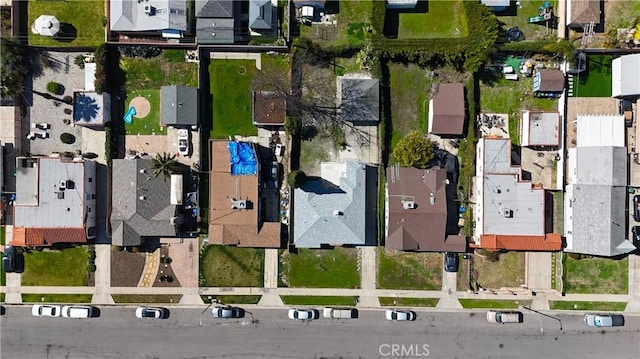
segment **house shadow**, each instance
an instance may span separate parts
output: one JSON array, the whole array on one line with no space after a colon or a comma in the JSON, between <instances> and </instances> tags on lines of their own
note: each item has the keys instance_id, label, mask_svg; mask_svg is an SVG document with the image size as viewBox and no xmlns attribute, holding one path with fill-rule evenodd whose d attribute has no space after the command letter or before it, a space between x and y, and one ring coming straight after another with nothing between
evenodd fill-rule
<instances>
[{"instance_id":1,"label":"house shadow","mask_svg":"<svg viewBox=\"0 0 640 359\"><path fill-rule=\"evenodd\" d=\"M347 193L338 186L327 180L320 177L309 177L301 188L303 191L318 194L332 194Z\"/></svg>"},{"instance_id":2,"label":"house shadow","mask_svg":"<svg viewBox=\"0 0 640 359\"><path fill-rule=\"evenodd\" d=\"M495 15L498 16L517 16L518 14L518 4L517 6L518 1L516 0L511 0L508 6L505 7L501 9L495 10L494 11Z\"/></svg>"},{"instance_id":3,"label":"house shadow","mask_svg":"<svg viewBox=\"0 0 640 359\"><path fill-rule=\"evenodd\" d=\"M77 37L77 29L74 25L67 23L61 23L60 26L60 30L54 37L54 39L60 42L70 42L74 41Z\"/></svg>"}]
</instances>

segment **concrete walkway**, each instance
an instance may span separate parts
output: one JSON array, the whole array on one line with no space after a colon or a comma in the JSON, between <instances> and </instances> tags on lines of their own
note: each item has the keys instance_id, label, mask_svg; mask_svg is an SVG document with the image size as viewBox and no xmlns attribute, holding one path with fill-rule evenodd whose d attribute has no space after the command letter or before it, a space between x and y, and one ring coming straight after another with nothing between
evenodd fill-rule
<instances>
[{"instance_id":1,"label":"concrete walkway","mask_svg":"<svg viewBox=\"0 0 640 359\"><path fill-rule=\"evenodd\" d=\"M98 304L102 303L107 304L115 304L110 294L108 294L108 288L110 288L111 264L111 254L112 246L108 244L98 244L94 246L96 255L95 261L96 269L94 277L95 285L95 292L92 298L92 303Z\"/></svg>"},{"instance_id":2,"label":"concrete walkway","mask_svg":"<svg viewBox=\"0 0 640 359\"><path fill-rule=\"evenodd\" d=\"M279 261L279 249L269 248L265 249L264 264L264 288L278 288L278 279L279 273L278 269Z\"/></svg>"},{"instance_id":3,"label":"concrete walkway","mask_svg":"<svg viewBox=\"0 0 640 359\"><path fill-rule=\"evenodd\" d=\"M625 312L631 312L640 313L640 256L636 255L629 255L628 258L629 262L628 281L628 288L629 298L627 306Z\"/></svg>"},{"instance_id":4,"label":"concrete walkway","mask_svg":"<svg viewBox=\"0 0 640 359\"><path fill-rule=\"evenodd\" d=\"M372 247L369 246L365 247L360 247L358 250L361 279L361 287L366 294L368 291L375 290L377 281L377 247ZM379 297L367 295L359 296L357 306L360 307L380 307Z\"/></svg>"}]
</instances>

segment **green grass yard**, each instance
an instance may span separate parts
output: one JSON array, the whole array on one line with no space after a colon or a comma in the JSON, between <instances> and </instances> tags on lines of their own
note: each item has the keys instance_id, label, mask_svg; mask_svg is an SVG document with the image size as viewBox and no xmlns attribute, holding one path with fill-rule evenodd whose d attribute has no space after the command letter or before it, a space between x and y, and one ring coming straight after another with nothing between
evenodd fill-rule
<instances>
[{"instance_id":1,"label":"green grass yard","mask_svg":"<svg viewBox=\"0 0 640 359\"><path fill-rule=\"evenodd\" d=\"M91 303L92 299L92 294L22 294L22 301L25 303L36 303L40 302L55 303Z\"/></svg>"},{"instance_id":2,"label":"green grass yard","mask_svg":"<svg viewBox=\"0 0 640 359\"><path fill-rule=\"evenodd\" d=\"M627 305L627 302L588 302L580 301L576 302L570 301L551 301L549 304L551 310L567 310L590 311L624 311Z\"/></svg>"},{"instance_id":3,"label":"green grass yard","mask_svg":"<svg viewBox=\"0 0 640 359\"><path fill-rule=\"evenodd\" d=\"M523 301L501 300L467 299L459 299L459 300L464 309L484 308L493 309L516 309L520 306L530 306L530 301Z\"/></svg>"},{"instance_id":4,"label":"green grass yard","mask_svg":"<svg viewBox=\"0 0 640 359\"><path fill-rule=\"evenodd\" d=\"M87 246L81 246L73 248L69 248L62 250L47 250L39 251L35 250L30 253L24 253L25 268L21 278L21 284L24 286L87 286Z\"/></svg>"},{"instance_id":5,"label":"green grass yard","mask_svg":"<svg viewBox=\"0 0 640 359\"><path fill-rule=\"evenodd\" d=\"M214 296L201 295L202 300L206 304L210 303L212 299L217 299L219 303L232 305L233 304L237 305L238 304L256 304L260 301L261 297L260 295L212 295Z\"/></svg>"},{"instance_id":6,"label":"green grass yard","mask_svg":"<svg viewBox=\"0 0 640 359\"><path fill-rule=\"evenodd\" d=\"M578 260L566 257L564 264L565 268L564 291L568 293L628 294L628 258L619 260L600 258L591 258Z\"/></svg>"},{"instance_id":7,"label":"green grass yard","mask_svg":"<svg viewBox=\"0 0 640 359\"><path fill-rule=\"evenodd\" d=\"M547 1L549 1L556 11L557 11L558 0L525 0L527 1L521 1L522 8L517 9L515 13L497 13L498 19L504 23L504 28L506 29L513 26L518 26L519 28L524 34L527 40L532 40L556 37L555 30L547 29L544 23L540 24L529 24L527 21L528 18L538 16L540 7Z\"/></svg>"},{"instance_id":8,"label":"green grass yard","mask_svg":"<svg viewBox=\"0 0 640 359\"><path fill-rule=\"evenodd\" d=\"M438 298L407 298L385 297L380 297L379 299L381 306L397 306L420 307L434 307L438 304L439 300Z\"/></svg>"},{"instance_id":9,"label":"green grass yard","mask_svg":"<svg viewBox=\"0 0 640 359\"><path fill-rule=\"evenodd\" d=\"M178 303L182 297L182 295L115 295L115 294L111 296L116 304L137 304L158 303L169 304Z\"/></svg>"},{"instance_id":10,"label":"green grass yard","mask_svg":"<svg viewBox=\"0 0 640 359\"><path fill-rule=\"evenodd\" d=\"M460 38L468 35L466 20L463 7L460 0L430 0L428 3L428 11L424 13L400 12L399 16L398 39L415 38Z\"/></svg>"},{"instance_id":11,"label":"green grass yard","mask_svg":"<svg viewBox=\"0 0 640 359\"><path fill-rule=\"evenodd\" d=\"M498 262L492 262L475 254L472 256L473 264L471 269L472 275L477 272L477 282L483 287L489 289L498 289L502 287L518 287L524 283L525 277L525 254L521 252L509 252L505 253L501 253ZM467 270L468 260L460 262L460 270L458 271L457 282L458 290L468 290Z\"/></svg>"},{"instance_id":12,"label":"green grass yard","mask_svg":"<svg viewBox=\"0 0 640 359\"><path fill-rule=\"evenodd\" d=\"M392 126L393 132L391 148L403 137L415 129L426 134L428 126L429 98L427 94L431 86L431 81L427 76L427 70L413 64L389 63Z\"/></svg>"},{"instance_id":13,"label":"green grass yard","mask_svg":"<svg viewBox=\"0 0 640 359\"><path fill-rule=\"evenodd\" d=\"M591 55L587 57L587 71L573 76L573 95L576 97L610 97L612 93L612 65L613 55Z\"/></svg>"},{"instance_id":14,"label":"green grass yard","mask_svg":"<svg viewBox=\"0 0 640 359\"><path fill-rule=\"evenodd\" d=\"M441 254L427 253L403 253L394 251L386 255L384 249L380 249L378 257L378 288L385 289L408 289L431 290L440 290L442 285L442 272L443 258Z\"/></svg>"},{"instance_id":15,"label":"green grass yard","mask_svg":"<svg viewBox=\"0 0 640 359\"><path fill-rule=\"evenodd\" d=\"M334 306L355 306L357 302L358 297L351 297L329 296L281 296L282 301L286 305L311 305Z\"/></svg>"},{"instance_id":16,"label":"green grass yard","mask_svg":"<svg viewBox=\"0 0 640 359\"><path fill-rule=\"evenodd\" d=\"M28 2L28 41L30 46L71 47L87 46L96 47L105 42L105 27L106 21L104 0L94 0L90 1L78 0L56 1L32 0ZM74 28L76 32L75 37L68 41L62 41L56 40L52 37L48 37L35 34L31 31L31 26L40 15L53 15L60 21L62 30L69 27Z\"/></svg>"},{"instance_id":17,"label":"green grass yard","mask_svg":"<svg viewBox=\"0 0 640 359\"><path fill-rule=\"evenodd\" d=\"M230 246L208 245L201 256L200 261L200 275L203 280L200 286L207 287L262 287L264 283L264 249L245 248L241 248Z\"/></svg>"},{"instance_id":18,"label":"green grass yard","mask_svg":"<svg viewBox=\"0 0 640 359\"><path fill-rule=\"evenodd\" d=\"M367 0L360 0L356 1L339 1L332 2L339 5L338 13L336 15L336 26L315 24L311 26L300 25L300 36L318 42L321 46L362 45L365 39L365 28L370 24L373 6L371 1Z\"/></svg>"},{"instance_id":19,"label":"green grass yard","mask_svg":"<svg viewBox=\"0 0 640 359\"><path fill-rule=\"evenodd\" d=\"M166 127L160 126L160 91L156 89L149 90L135 90L129 91L127 100L130 101L139 96L146 98L150 102L151 110L147 116L143 118L138 118L134 117L131 124L125 124L125 131L126 135L166 135ZM126 105L125 111L129 109L129 104Z\"/></svg>"},{"instance_id":20,"label":"green grass yard","mask_svg":"<svg viewBox=\"0 0 640 359\"><path fill-rule=\"evenodd\" d=\"M256 72L255 61L249 60L212 60L209 67L210 81L210 87L213 104L213 128L210 135L211 138L224 138L235 135L252 136L257 134L257 129L252 122L252 80Z\"/></svg>"},{"instance_id":21,"label":"green grass yard","mask_svg":"<svg viewBox=\"0 0 640 359\"><path fill-rule=\"evenodd\" d=\"M297 254L288 253L283 256L281 274L283 281L291 287L336 288L358 288L360 285L360 275L357 265L357 250L352 248L345 248L337 247L331 250L309 249L299 249Z\"/></svg>"},{"instance_id":22,"label":"green grass yard","mask_svg":"<svg viewBox=\"0 0 640 359\"><path fill-rule=\"evenodd\" d=\"M159 90L161 86L176 85L181 85L198 87L198 63L176 62L173 61L175 55L169 52L169 55L161 55L150 59L136 58L122 58L120 65L122 69L126 72L126 85L127 91L138 90Z\"/></svg>"}]
</instances>

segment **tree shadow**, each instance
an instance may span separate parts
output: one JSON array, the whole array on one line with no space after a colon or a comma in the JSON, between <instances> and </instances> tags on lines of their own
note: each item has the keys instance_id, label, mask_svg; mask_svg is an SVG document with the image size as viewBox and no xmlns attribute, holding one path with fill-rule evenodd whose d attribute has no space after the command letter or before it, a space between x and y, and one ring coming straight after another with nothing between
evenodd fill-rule
<instances>
[{"instance_id":1,"label":"tree shadow","mask_svg":"<svg viewBox=\"0 0 640 359\"><path fill-rule=\"evenodd\" d=\"M67 23L61 23L60 27L60 31L54 36L54 39L60 42L70 42L74 41L77 37L77 30L75 26L71 24Z\"/></svg>"},{"instance_id":2,"label":"tree shadow","mask_svg":"<svg viewBox=\"0 0 640 359\"><path fill-rule=\"evenodd\" d=\"M95 98L88 96L83 93L78 93L75 98L74 109L74 120L80 122L78 121L83 121L90 122L96 119L99 111L99 106Z\"/></svg>"}]
</instances>

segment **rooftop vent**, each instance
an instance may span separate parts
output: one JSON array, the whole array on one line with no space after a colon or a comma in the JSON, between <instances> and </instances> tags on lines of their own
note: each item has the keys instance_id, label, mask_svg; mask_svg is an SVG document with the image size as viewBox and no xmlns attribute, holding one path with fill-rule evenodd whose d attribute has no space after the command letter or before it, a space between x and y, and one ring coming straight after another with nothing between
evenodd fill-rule
<instances>
[{"instance_id":1,"label":"rooftop vent","mask_svg":"<svg viewBox=\"0 0 640 359\"><path fill-rule=\"evenodd\" d=\"M338 210L334 210L333 213L334 216L341 216L345 214L342 211Z\"/></svg>"},{"instance_id":2,"label":"rooftop vent","mask_svg":"<svg viewBox=\"0 0 640 359\"><path fill-rule=\"evenodd\" d=\"M232 199L231 209L245 209L246 207L246 200L238 200Z\"/></svg>"},{"instance_id":3,"label":"rooftop vent","mask_svg":"<svg viewBox=\"0 0 640 359\"><path fill-rule=\"evenodd\" d=\"M156 10L155 7L148 5L144 5L144 13L148 15L148 16L152 16L155 15Z\"/></svg>"},{"instance_id":4,"label":"rooftop vent","mask_svg":"<svg viewBox=\"0 0 640 359\"><path fill-rule=\"evenodd\" d=\"M505 218L513 218L513 212L512 210L508 208L504 208L502 213Z\"/></svg>"},{"instance_id":5,"label":"rooftop vent","mask_svg":"<svg viewBox=\"0 0 640 359\"><path fill-rule=\"evenodd\" d=\"M139 200L146 200L146 196L139 196Z\"/></svg>"},{"instance_id":6,"label":"rooftop vent","mask_svg":"<svg viewBox=\"0 0 640 359\"><path fill-rule=\"evenodd\" d=\"M144 169L140 169L140 171L138 172L142 173L146 173L146 170Z\"/></svg>"},{"instance_id":7,"label":"rooftop vent","mask_svg":"<svg viewBox=\"0 0 640 359\"><path fill-rule=\"evenodd\" d=\"M59 186L60 190L62 190L66 189L67 186L65 185L67 184L65 180L61 180Z\"/></svg>"},{"instance_id":8,"label":"rooftop vent","mask_svg":"<svg viewBox=\"0 0 640 359\"><path fill-rule=\"evenodd\" d=\"M433 193L430 193L430 204L433 205L435 204L435 197Z\"/></svg>"},{"instance_id":9,"label":"rooftop vent","mask_svg":"<svg viewBox=\"0 0 640 359\"><path fill-rule=\"evenodd\" d=\"M414 209L416 208L415 203L414 201L402 201L403 207L403 209Z\"/></svg>"}]
</instances>

